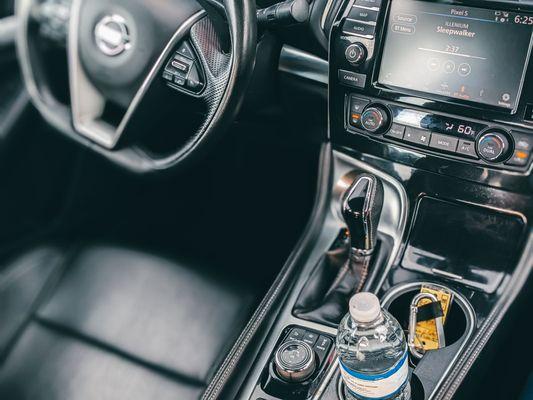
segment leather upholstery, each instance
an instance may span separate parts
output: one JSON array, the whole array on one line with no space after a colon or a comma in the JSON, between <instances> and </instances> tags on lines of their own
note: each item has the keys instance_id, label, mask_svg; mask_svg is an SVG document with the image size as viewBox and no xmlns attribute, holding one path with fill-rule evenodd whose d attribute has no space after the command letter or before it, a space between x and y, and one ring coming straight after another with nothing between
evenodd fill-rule
<instances>
[{"instance_id":1,"label":"leather upholstery","mask_svg":"<svg viewBox=\"0 0 533 400\"><path fill-rule=\"evenodd\" d=\"M174 262L164 258L133 250L108 246L89 246L74 252L65 262L66 268L55 288L40 303L33 317L0 367L0 398L37 400L74 399L178 399L183 400L199 398L220 363L248 320L256 299L246 285L203 266L182 262ZM41 268L47 269L49 261L43 257Z\"/></svg>"}]
</instances>

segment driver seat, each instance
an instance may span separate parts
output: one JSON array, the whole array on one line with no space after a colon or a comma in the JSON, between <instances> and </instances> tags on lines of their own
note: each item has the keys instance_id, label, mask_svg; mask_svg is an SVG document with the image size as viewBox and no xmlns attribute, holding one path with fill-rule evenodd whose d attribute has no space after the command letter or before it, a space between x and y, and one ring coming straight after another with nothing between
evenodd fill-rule
<instances>
[{"instance_id":1,"label":"driver seat","mask_svg":"<svg viewBox=\"0 0 533 400\"><path fill-rule=\"evenodd\" d=\"M123 247L104 245L87 245L73 249L57 246L41 246L26 252L12 261L0 271L0 398L12 400L94 400L136 399L178 400L199 399L248 320L258 299L253 290L234 276L230 279L215 269L182 260L178 261Z\"/></svg>"}]
</instances>

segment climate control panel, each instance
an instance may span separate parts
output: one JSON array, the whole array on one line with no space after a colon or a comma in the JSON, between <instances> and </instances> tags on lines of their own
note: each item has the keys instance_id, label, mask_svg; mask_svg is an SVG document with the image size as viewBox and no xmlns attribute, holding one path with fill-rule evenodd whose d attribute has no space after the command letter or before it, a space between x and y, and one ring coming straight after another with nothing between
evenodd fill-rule
<instances>
[{"instance_id":1,"label":"climate control panel","mask_svg":"<svg viewBox=\"0 0 533 400\"><path fill-rule=\"evenodd\" d=\"M533 136L527 133L508 129L498 126L493 126L480 122L458 119L415 109L402 107L395 104L382 101L376 101L356 95L347 95L346 100L346 128L349 135L358 134L366 135L376 140L395 143L400 145L438 154L438 155L501 168L515 170L524 170L528 168L532 159L531 154L533 146Z\"/></svg>"}]
</instances>

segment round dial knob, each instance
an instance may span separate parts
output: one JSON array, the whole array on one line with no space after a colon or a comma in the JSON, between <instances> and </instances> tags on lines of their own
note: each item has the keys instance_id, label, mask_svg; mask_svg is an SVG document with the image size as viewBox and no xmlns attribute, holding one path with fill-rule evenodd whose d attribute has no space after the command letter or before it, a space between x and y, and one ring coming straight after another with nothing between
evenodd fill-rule
<instances>
[{"instance_id":1,"label":"round dial knob","mask_svg":"<svg viewBox=\"0 0 533 400\"><path fill-rule=\"evenodd\" d=\"M479 137L476 143L477 151L480 157L484 160L490 162L499 162L505 160L509 155L511 150L510 142L506 133L499 130L488 130Z\"/></svg>"},{"instance_id":2,"label":"round dial knob","mask_svg":"<svg viewBox=\"0 0 533 400\"><path fill-rule=\"evenodd\" d=\"M282 344L279 348L276 353L274 362L277 372L281 378L288 382L302 382L309 378L316 370L316 363L315 354L311 347L307 343L296 340L292 340Z\"/></svg>"},{"instance_id":3,"label":"round dial knob","mask_svg":"<svg viewBox=\"0 0 533 400\"><path fill-rule=\"evenodd\" d=\"M389 124L390 117L388 111L383 107L375 105L366 108L361 116L361 123L364 129L372 133L380 133L386 129Z\"/></svg>"},{"instance_id":4,"label":"round dial knob","mask_svg":"<svg viewBox=\"0 0 533 400\"><path fill-rule=\"evenodd\" d=\"M367 52L366 48L363 44L359 43L354 43L347 47L345 52L345 56L348 62L354 65L357 65L361 63L365 60L367 56Z\"/></svg>"}]
</instances>

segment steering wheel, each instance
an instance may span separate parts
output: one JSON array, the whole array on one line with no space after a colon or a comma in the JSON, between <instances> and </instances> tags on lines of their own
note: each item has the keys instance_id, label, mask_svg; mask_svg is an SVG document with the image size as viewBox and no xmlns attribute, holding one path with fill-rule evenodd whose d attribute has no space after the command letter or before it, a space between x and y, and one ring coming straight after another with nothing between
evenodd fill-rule
<instances>
[{"instance_id":1,"label":"steering wheel","mask_svg":"<svg viewBox=\"0 0 533 400\"><path fill-rule=\"evenodd\" d=\"M121 166L138 173L153 172L179 168L200 156L233 120L243 99L254 66L256 47L256 10L254 0L198 0L203 3L192 0L17 0L16 11L18 18L17 49L25 83L33 103L47 121L64 134ZM62 22L69 77L64 78L68 99L59 99L51 83L49 61L42 51L39 38L50 33L50 20L59 28ZM173 119L175 110L186 109L183 120L190 114L195 123L173 124L181 140L172 148L156 152L143 146L138 126L142 126L143 133L149 132L152 121L163 118L162 108L167 110L164 118ZM60 27L54 34L61 37Z\"/></svg>"}]
</instances>

